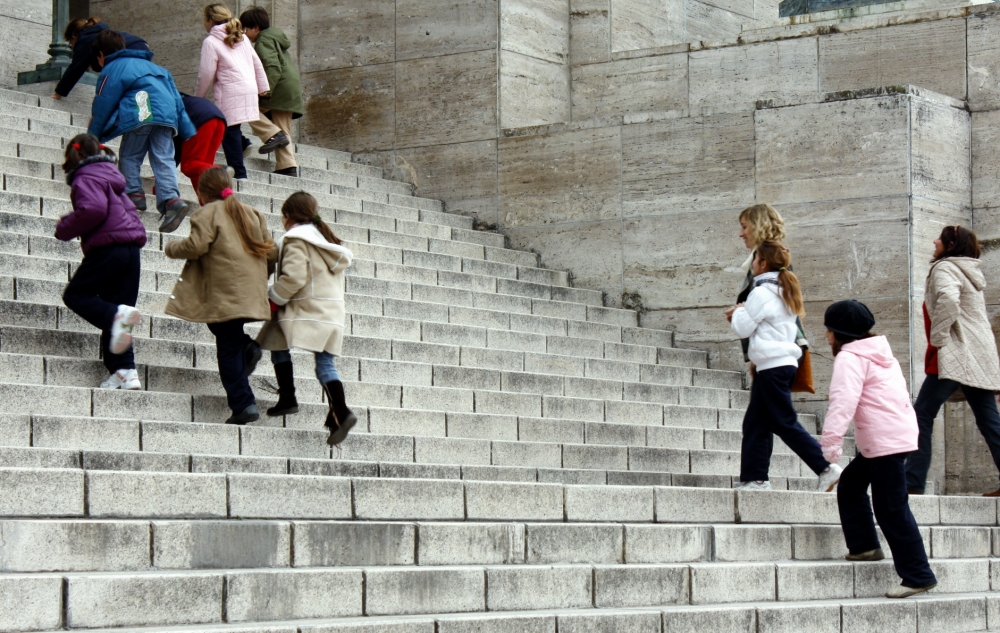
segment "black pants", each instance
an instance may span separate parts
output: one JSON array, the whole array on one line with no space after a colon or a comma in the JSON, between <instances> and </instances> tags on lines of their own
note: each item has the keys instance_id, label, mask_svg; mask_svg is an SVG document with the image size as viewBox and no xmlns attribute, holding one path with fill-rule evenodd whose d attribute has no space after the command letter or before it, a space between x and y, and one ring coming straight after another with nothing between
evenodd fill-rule
<instances>
[{"instance_id":1,"label":"black pants","mask_svg":"<svg viewBox=\"0 0 1000 633\"><path fill-rule=\"evenodd\" d=\"M246 344L252 340L244 331L245 320L239 320L208 324L208 328L216 338L217 355L220 378L226 392L229 407L235 413L239 413L255 403L255 397L245 374L246 367L244 351Z\"/></svg>"},{"instance_id":2,"label":"black pants","mask_svg":"<svg viewBox=\"0 0 1000 633\"><path fill-rule=\"evenodd\" d=\"M102 331L100 345L103 362L109 373L136 368L132 346L123 354L113 354L109 351L110 333L119 305L136 306L139 290L141 265L140 246L133 244L112 244L90 250L65 289L63 299L66 306L85 320Z\"/></svg>"},{"instance_id":3,"label":"black pants","mask_svg":"<svg viewBox=\"0 0 1000 633\"><path fill-rule=\"evenodd\" d=\"M243 145L242 140L241 125L237 124L238 125L228 126L223 137L222 146L228 166L233 168L237 179L247 178L247 174L244 162Z\"/></svg>"},{"instance_id":4,"label":"black pants","mask_svg":"<svg viewBox=\"0 0 1000 633\"><path fill-rule=\"evenodd\" d=\"M837 492L838 506L847 547L853 555L880 547L873 520L872 509L891 550L896 571L905 587L918 588L936 584L937 580L930 567L917 524L908 505L905 469L906 453L867 459L859 453L842 473ZM872 494L871 501L867 493L870 485Z\"/></svg>"},{"instance_id":5,"label":"black pants","mask_svg":"<svg viewBox=\"0 0 1000 633\"><path fill-rule=\"evenodd\" d=\"M773 436L778 435L817 475L827 469L830 465L823 456L821 446L799 423L791 399L791 390L797 371L795 365L757 371L752 384L750 402L744 417L741 459L741 482L769 480L768 472L773 448Z\"/></svg>"}]
</instances>

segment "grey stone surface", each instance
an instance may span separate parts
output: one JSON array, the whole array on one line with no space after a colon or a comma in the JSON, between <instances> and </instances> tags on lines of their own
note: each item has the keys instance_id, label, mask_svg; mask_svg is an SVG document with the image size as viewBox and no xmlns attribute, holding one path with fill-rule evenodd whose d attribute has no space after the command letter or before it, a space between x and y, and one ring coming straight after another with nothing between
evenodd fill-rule
<instances>
[{"instance_id":1,"label":"grey stone surface","mask_svg":"<svg viewBox=\"0 0 1000 633\"><path fill-rule=\"evenodd\" d=\"M415 561L416 528L413 524L399 523L386 523L296 522L294 526L294 566L299 567L341 567L375 565L412 565Z\"/></svg>"},{"instance_id":2,"label":"grey stone surface","mask_svg":"<svg viewBox=\"0 0 1000 633\"><path fill-rule=\"evenodd\" d=\"M84 473L78 470L60 470L56 469L40 471L28 469L0 469L0 489L6 492L0 496L0 516L83 516L86 511L84 497Z\"/></svg>"},{"instance_id":3,"label":"grey stone surface","mask_svg":"<svg viewBox=\"0 0 1000 633\"><path fill-rule=\"evenodd\" d=\"M362 570L282 570L233 572L226 575L226 621L231 622L248 622L302 618L316 618L363 615L363 585ZM268 599L260 600L265 594Z\"/></svg>"},{"instance_id":4,"label":"grey stone surface","mask_svg":"<svg viewBox=\"0 0 1000 633\"><path fill-rule=\"evenodd\" d=\"M466 517L471 520L526 520L545 521L562 520L564 515L563 487L556 485L480 482L466 482L465 490Z\"/></svg>"},{"instance_id":5,"label":"grey stone surface","mask_svg":"<svg viewBox=\"0 0 1000 633\"><path fill-rule=\"evenodd\" d=\"M567 486L565 490L565 499L566 519L573 521L609 521L650 522L654 520L654 494L652 489L620 486Z\"/></svg>"},{"instance_id":6,"label":"grey stone surface","mask_svg":"<svg viewBox=\"0 0 1000 633\"><path fill-rule=\"evenodd\" d=\"M15 520L0 522L0 570L7 572L88 571L125 571L146 569L150 563L150 535L149 524L142 522L95 521L50 520L46 521Z\"/></svg>"},{"instance_id":7,"label":"grey stone surface","mask_svg":"<svg viewBox=\"0 0 1000 633\"><path fill-rule=\"evenodd\" d=\"M688 104L687 97L688 61L686 53L649 58L618 60L604 63L575 66L572 70L572 103L574 119L603 118L642 112L677 110L686 108Z\"/></svg>"},{"instance_id":8,"label":"grey stone surface","mask_svg":"<svg viewBox=\"0 0 1000 633\"><path fill-rule=\"evenodd\" d=\"M368 569L365 573L365 610L368 615L404 615L408 614L476 612L486 610L486 577L483 569L446 567L431 568L406 568Z\"/></svg>"},{"instance_id":9,"label":"grey stone surface","mask_svg":"<svg viewBox=\"0 0 1000 633\"><path fill-rule=\"evenodd\" d=\"M473 51L496 46L498 28L497 3L486 0L470 3L457 4L448 0L441 0L429 2L418 0L402 0L395 5L396 60L402 60Z\"/></svg>"},{"instance_id":10,"label":"grey stone surface","mask_svg":"<svg viewBox=\"0 0 1000 633\"><path fill-rule=\"evenodd\" d=\"M558 618L559 631L566 633L655 633L661 630L661 615L656 612L645 612L630 610L619 610L604 613L591 611L586 614L577 615L570 613L560 614Z\"/></svg>"},{"instance_id":11,"label":"grey stone surface","mask_svg":"<svg viewBox=\"0 0 1000 633\"><path fill-rule=\"evenodd\" d=\"M840 607L837 605L809 606L789 605L766 605L758 608L757 612L758 624L758 631L764 631L772 633L800 631L804 629L820 633L835 633L839 628Z\"/></svg>"},{"instance_id":12,"label":"grey stone surface","mask_svg":"<svg viewBox=\"0 0 1000 633\"><path fill-rule=\"evenodd\" d=\"M351 480L331 477L232 474L228 475L229 491L229 513L231 517L248 519L253 518L336 519L352 518L351 491Z\"/></svg>"},{"instance_id":13,"label":"grey stone surface","mask_svg":"<svg viewBox=\"0 0 1000 633\"><path fill-rule=\"evenodd\" d=\"M612 564L624 562L624 534L622 526L611 524L571 524L541 525L529 524L526 529L527 555L525 560L529 564L578 563L599 563Z\"/></svg>"},{"instance_id":14,"label":"grey stone surface","mask_svg":"<svg viewBox=\"0 0 1000 633\"><path fill-rule=\"evenodd\" d=\"M887 633L901 633L917 630L917 605L903 601L888 603L881 601L861 601L851 604L843 604L842 609L842 627L848 627L852 630L865 630L874 632L883 631Z\"/></svg>"},{"instance_id":15,"label":"grey stone surface","mask_svg":"<svg viewBox=\"0 0 1000 633\"><path fill-rule=\"evenodd\" d=\"M502 523L492 524L452 523L418 523L419 537L417 548L417 558L421 565L495 564L513 564L525 562L525 529L523 525Z\"/></svg>"},{"instance_id":16,"label":"grey stone surface","mask_svg":"<svg viewBox=\"0 0 1000 633\"><path fill-rule=\"evenodd\" d=\"M838 563L825 562L823 563L790 563L777 565L777 600L782 601L800 601L845 598L852 598L854 594L854 569L851 563L844 562Z\"/></svg>"},{"instance_id":17,"label":"grey stone surface","mask_svg":"<svg viewBox=\"0 0 1000 633\"><path fill-rule=\"evenodd\" d=\"M592 606L593 577L591 567L565 566L556 566L488 567L486 573L489 590L487 605L490 610L529 610L582 607Z\"/></svg>"},{"instance_id":18,"label":"grey stone surface","mask_svg":"<svg viewBox=\"0 0 1000 633\"><path fill-rule=\"evenodd\" d=\"M556 617L550 614L498 615L488 615L483 614L475 616L448 616L442 617L437 620L438 633L464 633L471 632L494 633L522 632L527 633L553 633L556 629Z\"/></svg>"},{"instance_id":19,"label":"grey stone surface","mask_svg":"<svg viewBox=\"0 0 1000 633\"><path fill-rule=\"evenodd\" d=\"M776 600L775 569L773 564L763 563L739 564L725 563L695 565L691 569L691 604L706 604L759 601L771 601Z\"/></svg>"},{"instance_id":20,"label":"grey stone surface","mask_svg":"<svg viewBox=\"0 0 1000 633\"><path fill-rule=\"evenodd\" d=\"M162 569L218 569L276 567L288 567L291 563L291 529L288 523L249 521L245 522L213 521L191 522L154 522L152 526L152 565Z\"/></svg>"},{"instance_id":21,"label":"grey stone surface","mask_svg":"<svg viewBox=\"0 0 1000 633\"><path fill-rule=\"evenodd\" d=\"M704 523L713 522L729 523L735 520L735 509L734 494L732 490L658 487L655 491L656 499L657 523L698 522Z\"/></svg>"},{"instance_id":22,"label":"grey stone surface","mask_svg":"<svg viewBox=\"0 0 1000 633\"><path fill-rule=\"evenodd\" d=\"M596 607L635 607L677 604L688 604L690 599L690 584L689 570L685 566L635 565L607 567L597 565L594 570L594 603Z\"/></svg>"},{"instance_id":23,"label":"grey stone surface","mask_svg":"<svg viewBox=\"0 0 1000 633\"><path fill-rule=\"evenodd\" d=\"M784 560L792 558L792 528L788 526L752 526L748 525L730 526L713 526L715 560L720 562L737 561L765 561Z\"/></svg>"},{"instance_id":24,"label":"grey stone surface","mask_svg":"<svg viewBox=\"0 0 1000 633\"><path fill-rule=\"evenodd\" d=\"M63 579L59 576L39 575L7 575L0 578L0 588L5 598L0 605L0 624L5 630L20 631L55 629L61 626L63 621L62 598Z\"/></svg>"},{"instance_id":25,"label":"grey stone surface","mask_svg":"<svg viewBox=\"0 0 1000 633\"><path fill-rule=\"evenodd\" d=\"M354 508L355 516L360 519L465 519L464 495L464 488L462 482L404 480L357 479L353 481L354 493Z\"/></svg>"},{"instance_id":26,"label":"grey stone surface","mask_svg":"<svg viewBox=\"0 0 1000 633\"><path fill-rule=\"evenodd\" d=\"M123 574L83 575L69 578L65 592L66 626L78 628L172 625L188 625L221 622L223 611L223 587L225 580L223 574L207 573L173 573L139 576Z\"/></svg>"},{"instance_id":27,"label":"grey stone surface","mask_svg":"<svg viewBox=\"0 0 1000 633\"><path fill-rule=\"evenodd\" d=\"M88 515L95 517L180 518L225 518L227 514L227 500L226 477L222 475L203 475L145 472L109 472L92 471L86 473Z\"/></svg>"}]
</instances>

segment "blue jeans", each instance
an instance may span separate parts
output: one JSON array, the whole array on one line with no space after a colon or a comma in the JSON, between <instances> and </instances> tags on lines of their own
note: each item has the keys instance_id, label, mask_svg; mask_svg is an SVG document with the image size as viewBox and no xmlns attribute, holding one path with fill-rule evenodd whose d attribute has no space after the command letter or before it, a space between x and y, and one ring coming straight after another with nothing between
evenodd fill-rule
<instances>
[{"instance_id":1,"label":"blue jeans","mask_svg":"<svg viewBox=\"0 0 1000 633\"><path fill-rule=\"evenodd\" d=\"M335 356L326 352L314 352L315 360L315 370L317 378L324 385L332 381L340 381L341 379L335 365ZM274 365L285 362L292 362L291 354L289 350L271 351L271 360Z\"/></svg>"},{"instance_id":2,"label":"blue jeans","mask_svg":"<svg viewBox=\"0 0 1000 633\"><path fill-rule=\"evenodd\" d=\"M170 127L159 125L145 125L124 134L120 146L119 168L126 180L126 194L144 194L141 176L141 166L148 152L156 184L157 207L161 214L165 212L166 203L180 197L178 186L177 169L175 159L174 130Z\"/></svg>"},{"instance_id":3,"label":"blue jeans","mask_svg":"<svg viewBox=\"0 0 1000 633\"><path fill-rule=\"evenodd\" d=\"M908 490L921 494L925 491L927 475L931 463L933 423L941 407L956 390L961 386L975 418L976 423L986 442L995 463L1000 471L1000 414L998 410L996 397L993 392L962 385L956 381L940 378L935 374L927 374L914 405L919 429L918 450L910 454L906 462L906 482Z\"/></svg>"}]
</instances>

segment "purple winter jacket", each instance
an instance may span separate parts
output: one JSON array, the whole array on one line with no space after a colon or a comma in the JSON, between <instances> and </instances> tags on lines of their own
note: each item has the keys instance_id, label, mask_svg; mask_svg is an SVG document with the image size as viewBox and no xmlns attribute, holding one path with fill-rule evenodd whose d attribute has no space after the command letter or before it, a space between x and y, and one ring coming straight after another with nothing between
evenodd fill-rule
<instances>
[{"instance_id":1,"label":"purple winter jacket","mask_svg":"<svg viewBox=\"0 0 1000 633\"><path fill-rule=\"evenodd\" d=\"M78 168L68 174L67 180L71 185L71 196L73 212L61 218L56 227L55 236L58 240L69 241L80 236L83 253L87 254L91 249L112 244L133 244L143 247L146 243L146 233L135 206L124 192L126 184L124 177L118 169L113 158L106 156L94 156L83 160Z\"/></svg>"}]
</instances>

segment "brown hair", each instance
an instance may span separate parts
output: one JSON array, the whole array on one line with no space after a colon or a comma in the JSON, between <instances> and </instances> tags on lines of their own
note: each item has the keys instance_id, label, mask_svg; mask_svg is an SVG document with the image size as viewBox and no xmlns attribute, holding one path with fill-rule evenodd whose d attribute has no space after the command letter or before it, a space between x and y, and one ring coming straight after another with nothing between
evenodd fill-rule
<instances>
[{"instance_id":1,"label":"brown hair","mask_svg":"<svg viewBox=\"0 0 1000 633\"><path fill-rule=\"evenodd\" d=\"M318 212L318 202L310 193L300 191L292 194L283 204L281 210L282 215L297 224L311 224L315 226L327 241L339 245L343 243L322 219Z\"/></svg>"},{"instance_id":2,"label":"brown hair","mask_svg":"<svg viewBox=\"0 0 1000 633\"><path fill-rule=\"evenodd\" d=\"M745 208L739 216L739 220L747 224L751 231L754 242L758 245L766 241L782 242L786 236L783 219L776 209L768 204L758 204Z\"/></svg>"},{"instance_id":3,"label":"brown hair","mask_svg":"<svg viewBox=\"0 0 1000 633\"><path fill-rule=\"evenodd\" d=\"M981 248L976 234L971 230L959 225L945 226L939 237L943 244L944 249L941 255L933 260L935 262L948 257L966 257L978 259L981 255Z\"/></svg>"},{"instance_id":4,"label":"brown hair","mask_svg":"<svg viewBox=\"0 0 1000 633\"><path fill-rule=\"evenodd\" d=\"M113 54L126 48L126 43L124 38L119 32L108 29L99 33L92 44L92 56L91 69L96 72L100 72L101 68L97 59L97 54L103 54L105 58Z\"/></svg>"},{"instance_id":5,"label":"brown hair","mask_svg":"<svg viewBox=\"0 0 1000 633\"><path fill-rule=\"evenodd\" d=\"M264 7L256 6L251 6L239 16L241 22L244 29L249 29L258 28L262 30L270 29L270 19L267 11Z\"/></svg>"},{"instance_id":6,"label":"brown hair","mask_svg":"<svg viewBox=\"0 0 1000 633\"><path fill-rule=\"evenodd\" d=\"M232 182L226 170L220 167L214 167L205 171L200 177L198 193L205 202L222 200L226 210L236 227L246 251L256 257L266 258L275 247L274 241L270 240L262 241L254 237L253 227L256 223L256 218L249 208L238 200L235 194L231 193L223 199L222 192L227 189L232 189Z\"/></svg>"},{"instance_id":7,"label":"brown hair","mask_svg":"<svg viewBox=\"0 0 1000 633\"><path fill-rule=\"evenodd\" d=\"M871 332L865 334L857 337L848 337L832 331L834 338L834 342L831 347L834 356L837 356L840 352L843 346L856 341L871 338L878 335Z\"/></svg>"},{"instance_id":8,"label":"brown hair","mask_svg":"<svg viewBox=\"0 0 1000 633\"><path fill-rule=\"evenodd\" d=\"M227 35L224 39L225 43L233 49L238 42L243 41L243 29L240 20L236 18L227 6L223 4L216 3L205 7L204 12L205 20L211 22L216 25L225 24Z\"/></svg>"},{"instance_id":9,"label":"brown hair","mask_svg":"<svg viewBox=\"0 0 1000 633\"><path fill-rule=\"evenodd\" d=\"M112 150L99 142L98 138L90 134L83 133L76 136L70 141L66 148L64 153L65 161L62 166L64 173L68 173L78 168L83 159L102 154L102 153L115 159L116 155Z\"/></svg>"},{"instance_id":10,"label":"brown hair","mask_svg":"<svg viewBox=\"0 0 1000 633\"><path fill-rule=\"evenodd\" d=\"M70 40L77 37L82 30L99 24L101 21L99 17L92 16L88 18L78 18L70 21L67 25L64 31L64 40L68 42Z\"/></svg>"},{"instance_id":11,"label":"brown hair","mask_svg":"<svg viewBox=\"0 0 1000 633\"><path fill-rule=\"evenodd\" d=\"M796 275L790 270L791 264L791 253L782 243L775 241L765 241L757 246L756 253L756 258L767 264L768 271L778 271L778 280L781 287L783 301L792 313L799 316L805 316L804 304L799 281Z\"/></svg>"}]
</instances>

